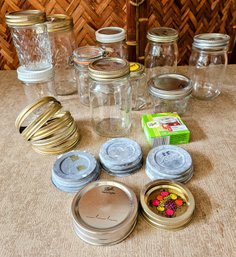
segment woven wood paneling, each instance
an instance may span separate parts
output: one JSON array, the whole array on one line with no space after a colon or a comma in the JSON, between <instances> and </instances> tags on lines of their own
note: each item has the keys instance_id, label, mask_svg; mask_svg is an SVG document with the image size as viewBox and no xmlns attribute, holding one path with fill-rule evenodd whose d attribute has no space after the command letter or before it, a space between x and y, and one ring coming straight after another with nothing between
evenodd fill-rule
<instances>
[{"instance_id":1,"label":"woven wood paneling","mask_svg":"<svg viewBox=\"0 0 236 257\"><path fill-rule=\"evenodd\" d=\"M126 0L36 0L0 0L0 69L15 69L18 65L18 61L11 37L10 32L5 23L5 13L25 9L37 9L45 11L47 14L62 13L72 16L74 21L74 29L77 39L78 45L95 44L95 30L103 26L118 26L126 28ZM180 0L176 1L172 0L146 0L148 3L148 14L149 19L148 28L159 26L168 26L177 29L180 37L178 42L179 48L179 64L187 64L191 50L192 39L194 35L203 32L219 32L226 33L232 36L233 32L232 26L236 23L236 0Z\"/></svg>"},{"instance_id":2,"label":"woven wood paneling","mask_svg":"<svg viewBox=\"0 0 236 257\"><path fill-rule=\"evenodd\" d=\"M236 0L181 0L177 1L171 0L164 0L158 1L154 0L150 0L149 21L148 28L164 26L175 28L179 33L179 38L178 42L179 50L179 64L188 64L189 57L191 52L191 47L194 35L201 33L210 32L225 33L233 37L233 24L236 24ZM233 39L232 37L230 49L232 47Z\"/></svg>"}]
</instances>

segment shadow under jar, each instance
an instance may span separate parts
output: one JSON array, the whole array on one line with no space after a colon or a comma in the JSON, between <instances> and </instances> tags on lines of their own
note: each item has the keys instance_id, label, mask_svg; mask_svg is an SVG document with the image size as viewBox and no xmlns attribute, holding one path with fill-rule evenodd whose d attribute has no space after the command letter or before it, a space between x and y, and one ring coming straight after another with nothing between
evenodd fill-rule
<instances>
[{"instance_id":1,"label":"shadow under jar","mask_svg":"<svg viewBox=\"0 0 236 257\"><path fill-rule=\"evenodd\" d=\"M145 69L147 76L148 80L156 75L164 73L172 73L176 71L178 55L178 47L177 45L178 33L175 29L166 27L162 27L158 28L153 28L147 32L147 37L148 41L147 45L145 49Z\"/></svg>"},{"instance_id":2,"label":"shadow under jar","mask_svg":"<svg viewBox=\"0 0 236 257\"><path fill-rule=\"evenodd\" d=\"M193 83L193 96L198 99L203 100L208 100L213 99L220 94L221 88L223 82L225 71L228 61L227 51L230 37L226 34L214 33L203 33L195 36L192 46L192 50L189 62L189 66L194 66L189 68L189 72Z\"/></svg>"},{"instance_id":3,"label":"shadow under jar","mask_svg":"<svg viewBox=\"0 0 236 257\"><path fill-rule=\"evenodd\" d=\"M182 114L186 111L189 99L192 92L192 87L191 80L187 77L183 75L174 73L174 74L168 73L170 74L164 74L158 75L150 79L148 83L148 87L149 93L152 97L152 102L154 110L154 113L173 112L177 112L178 114Z\"/></svg>"},{"instance_id":4,"label":"shadow under jar","mask_svg":"<svg viewBox=\"0 0 236 257\"><path fill-rule=\"evenodd\" d=\"M46 14L44 12L37 10L26 10L24 11L20 11L12 12L6 15L6 24L10 27L13 40L21 66L22 66L29 70L40 70L50 68L52 63L52 59L50 47L50 42L45 22L46 18Z\"/></svg>"},{"instance_id":5,"label":"shadow under jar","mask_svg":"<svg viewBox=\"0 0 236 257\"><path fill-rule=\"evenodd\" d=\"M93 62L89 64L90 104L92 124L94 129L99 135L107 137L117 137L126 135L129 131L131 124L130 116L132 95L129 79L129 63L125 60L118 58L111 58L107 57Z\"/></svg>"}]
</instances>

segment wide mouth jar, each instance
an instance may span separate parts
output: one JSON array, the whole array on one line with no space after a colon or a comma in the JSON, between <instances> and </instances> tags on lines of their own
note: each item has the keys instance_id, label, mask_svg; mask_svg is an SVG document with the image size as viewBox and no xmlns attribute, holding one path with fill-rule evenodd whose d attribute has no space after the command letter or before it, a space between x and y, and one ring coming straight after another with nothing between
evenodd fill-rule
<instances>
[{"instance_id":1,"label":"wide mouth jar","mask_svg":"<svg viewBox=\"0 0 236 257\"><path fill-rule=\"evenodd\" d=\"M78 193L76 195L73 200L71 210L72 213L73 227L77 235L86 242L95 245L109 245L118 243L126 238L131 233L135 226L137 220L138 208L138 202L135 193L125 185L121 183L113 181L104 181L93 182L86 186Z\"/></svg>"},{"instance_id":2,"label":"wide mouth jar","mask_svg":"<svg viewBox=\"0 0 236 257\"><path fill-rule=\"evenodd\" d=\"M195 201L193 196L189 189L181 183L177 182L173 180L155 180L144 186L140 193L141 212L145 220L151 225L155 227L170 230L177 230L185 227L191 220L194 212L195 206Z\"/></svg>"}]
</instances>

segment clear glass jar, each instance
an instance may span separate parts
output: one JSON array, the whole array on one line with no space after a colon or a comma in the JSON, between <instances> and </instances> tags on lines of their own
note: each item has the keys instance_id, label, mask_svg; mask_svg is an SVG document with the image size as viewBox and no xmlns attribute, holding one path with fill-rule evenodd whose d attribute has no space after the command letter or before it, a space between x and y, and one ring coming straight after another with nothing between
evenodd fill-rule
<instances>
[{"instance_id":1,"label":"clear glass jar","mask_svg":"<svg viewBox=\"0 0 236 257\"><path fill-rule=\"evenodd\" d=\"M126 37L126 32L123 28L117 27L105 27L96 31L95 35L98 46L101 47L107 52L109 57L116 57L124 59L128 59L128 51L127 46L125 41Z\"/></svg>"},{"instance_id":2,"label":"clear glass jar","mask_svg":"<svg viewBox=\"0 0 236 257\"><path fill-rule=\"evenodd\" d=\"M27 70L24 66L20 66L17 70L17 75L19 80L22 82L27 101L28 105L43 97L48 96L54 96L56 95L55 91L54 76L54 70L52 65L48 68L43 70L35 71L31 71Z\"/></svg>"},{"instance_id":3,"label":"clear glass jar","mask_svg":"<svg viewBox=\"0 0 236 257\"><path fill-rule=\"evenodd\" d=\"M190 75L193 82L193 96L199 99L204 100L208 100L213 99L219 95L220 93L224 77L225 69L227 65L228 61L227 51L230 37L226 34L214 33L203 33L195 36L192 46L192 51L189 62L190 69L191 75Z\"/></svg>"},{"instance_id":4,"label":"clear glass jar","mask_svg":"<svg viewBox=\"0 0 236 257\"><path fill-rule=\"evenodd\" d=\"M88 71L88 67L89 63L101 58L105 56L105 52L102 48L94 46L83 46L85 47L80 47L72 52L72 61L74 65L76 76L78 90L80 97L80 102L85 105L88 106L90 105L89 96L89 84L88 80L89 78Z\"/></svg>"},{"instance_id":5,"label":"clear glass jar","mask_svg":"<svg viewBox=\"0 0 236 257\"><path fill-rule=\"evenodd\" d=\"M144 67L142 64L130 62L130 81L132 89L132 110L138 111L147 107L148 102L147 89L146 79L146 75L144 71Z\"/></svg>"},{"instance_id":6,"label":"clear glass jar","mask_svg":"<svg viewBox=\"0 0 236 257\"><path fill-rule=\"evenodd\" d=\"M147 75L148 81L152 77L159 74L168 73L172 73L176 71L178 55L178 47L177 45L178 33L175 29L166 27L161 27L159 28L154 28L148 31L147 37L148 41L147 45L145 49L145 70Z\"/></svg>"},{"instance_id":7,"label":"clear glass jar","mask_svg":"<svg viewBox=\"0 0 236 257\"><path fill-rule=\"evenodd\" d=\"M40 70L45 69L50 67L52 63L52 58L51 54L49 36L48 37L47 27L45 23L46 17L45 13L38 10L27 10L25 11L19 11L10 13L6 15L6 24L10 27L13 40L17 53L19 59L20 65L25 67L30 70Z\"/></svg>"},{"instance_id":8,"label":"clear glass jar","mask_svg":"<svg viewBox=\"0 0 236 257\"><path fill-rule=\"evenodd\" d=\"M99 135L109 137L117 137L126 135L129 131L131 124L130 116L131 108L132 92L129 80L129 64L126 60L118 58L109 58L100 59L89 64L90 88L90 104L92 124L93 128Z\"/></svg>"},{"instance_id":9,"label":"clear glass jar","mask_svg":"<svg viewBox=\"0 0 236 257\"><path fill-rule=\"evenodd\" d=\"M151 95L152 99L152 104L154 109L154 113L173 112L177 112L178 114L182 114L186 111L189 99L192 92L192 85L191 80L187 77L183 75L175 73L171 74L165 73L167 74L161 74L154 77L149 80L148 85L149 94Z\"/></svg>"},{"instance_id":10,"label":"clear glass jar","mask_svg":"<svg viewBox=\"0 0 236 257\"><path fill-rule=\"evenodd\" d=\"M47 16L47 26L50 40L52 49L52 59L54 67L55 72L55 76L56 90L57 95L69 95L77 93L77 87L74 68L71 62L70 57L74 49L76 49L76 42L75 37L73 31L73 22L72 18L66 15L62 14L55 14Z\"/></svg>"}]
</instances>

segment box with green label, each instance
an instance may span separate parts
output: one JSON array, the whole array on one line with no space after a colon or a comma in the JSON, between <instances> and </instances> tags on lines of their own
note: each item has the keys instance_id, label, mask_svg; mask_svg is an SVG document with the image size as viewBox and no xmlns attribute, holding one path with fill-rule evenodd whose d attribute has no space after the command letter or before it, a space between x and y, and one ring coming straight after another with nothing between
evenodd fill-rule
<instances>
[{"instance_id":1,"label":"box with green label","mask_svg":"<svg viewBox=\"0 0 236 257\"><path fill-rule=\"evenodd\" d=\"M160 145L171 144L184 144L189 142L190 138L190 132L177 113L158 113L156 114L148 114L142 115L141 121L143 130L147 139L149 145L153 147Z\"/></svg>"}]
</instances>

